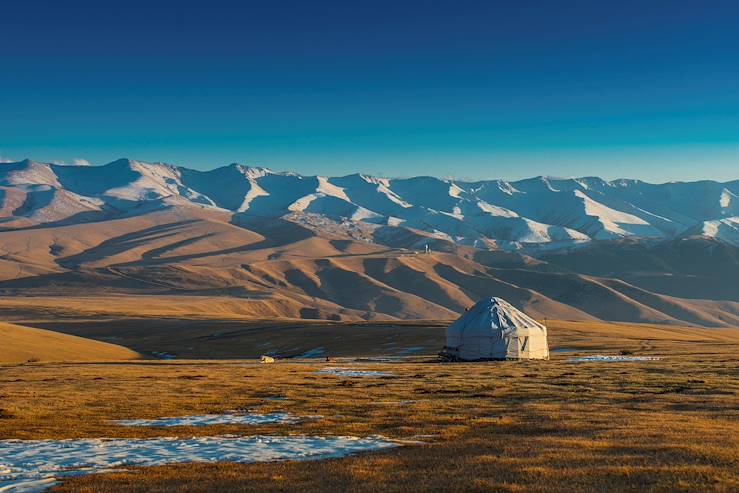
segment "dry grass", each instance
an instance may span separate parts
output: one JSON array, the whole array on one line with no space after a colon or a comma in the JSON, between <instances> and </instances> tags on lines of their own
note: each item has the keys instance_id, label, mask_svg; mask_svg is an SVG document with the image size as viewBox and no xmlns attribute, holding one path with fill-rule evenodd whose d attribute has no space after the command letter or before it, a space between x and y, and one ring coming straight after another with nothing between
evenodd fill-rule
<instances>
[{"instance_id":1,"label":"dry grass","mask_svg":"<svg viewBox=\"0 0 739 493\"><path fill-rule=\"evenodd\" d=\"M137 353L124 347L112 344L41 329L0 322L0 364L51 361L90 361L134 359L141 356Z\"/></svg>"},{"instance_id":2,"label":"dry grass","mask_svg":"<svg viewBox=\"0 0 739 493\"><path fill-rule=\"evenodd\" d=\"M70 478L57 491L93 492L248 491L577 491L736 491L739 487L739 410L739 365L736 357L739 341L735 331L713 331L561 323L552 323L553 346L580 348L580 353L628 351L664 357L658 361L619 363L581 363L569 361L570 353L555 353L551 361L505 362L471 364L391 363L361 363L361 367L391 371L394 377L344 378L314 373L324 365L313 360L260 366L249 362L129 362L113 364L38 364L0 368L0 438L134 437L236 433L247 434L283 434L382 435L405 439L428 434L427 443L337 460L259 464L184 464ZM110 420L226 411L244 407L256 412L287 410L297 415L320 414L325 418L292 425L227 426L167 428L130 428L114 425ZM286 401L264 400L264 396L286 396Z\"/></svg>"}]
</instances>

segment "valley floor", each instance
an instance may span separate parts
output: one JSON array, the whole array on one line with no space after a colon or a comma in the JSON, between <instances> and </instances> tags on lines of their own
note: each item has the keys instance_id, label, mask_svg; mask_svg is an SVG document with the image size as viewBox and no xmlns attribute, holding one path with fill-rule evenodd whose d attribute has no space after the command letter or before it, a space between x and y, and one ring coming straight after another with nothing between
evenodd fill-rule
<instances>
[{"instance_id":1,"label":"valley floor","mask_svg":"<svg viewBox=\"0 0 739 493\"><path fill-rule=\"evenodd\" d=\"M698 329L580 322L550 322L551 361L433 364L428 357L407 357L397 362L378 362L376 358L341 357L329 364L319 359L294 359L261 366L250 360L147 360L105 363L39 363L0 366L0 439L60 439L65 438L195 436L232 434L257 435L382 436L414 442L389 450L324 461L245 464L217 463L168 465L67 478L52 491L66 492L399 491L503 491L512 492L737 491L739 487L739 332L735 329ZM322 416L290 423L223 424L166 428L121 426L115 420L221 413L242 408L257 413L288 412L296 416ZM659 358L639 361L574 361L574 356L621 354ZM346 377L326 366L388 373ZM405 329L439 333L442 323L428 329Z\"/></svg>"}]
</instances>

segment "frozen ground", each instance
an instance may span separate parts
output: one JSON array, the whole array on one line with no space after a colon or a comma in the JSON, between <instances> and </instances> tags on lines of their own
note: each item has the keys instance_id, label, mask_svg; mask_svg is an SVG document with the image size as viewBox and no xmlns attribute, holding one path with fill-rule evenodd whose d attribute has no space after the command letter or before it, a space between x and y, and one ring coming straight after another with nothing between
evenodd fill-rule
<instances>
[{"instance_id":1,"label":"frozen ground","mask_svg":"<svg viewBox=\"0 0 739 493\"><path fill-rule=\"evenodd\" d=\"M589 355L591 356L575 357L570 359L570 361L605 361L609 362L632 361L647 361L660 360L660 357L644 356L611 355Z\"/></svg>"},{"instance_id":2,"label":"frozen ground","mask_svg":"<svg viewBox=\"0 0 739 493\"><path fill-rule=\"evenodd\" d=\"M120 420L115 423L125 426L167 427L176 426L205 426L223 424L246 424L251 425L273 423L295 423L304 418L302 418L286 413L253 414L249 413L244 414L238 413L230 413L226 414L214 414L172 417L153 419L142 419ZM318 418L318 416L309 416L306 418Z\"/></svg>"},{"instance_id":3,"label":"frozen ground","mask_svg":"<svg viewBox=\"0 0 739 493\"><path fill-rule=\"evenodd\" d=\"M353 377L378 376L390 376L394 374L387 372L370 370L335 367L325 367L316 373L325 374L329 374L338 376Z\"/></svg>"},{"instance_id":4,"label":"frozen ground","mask_svg":"<svg viewBox=\"0 0 739 493\"><path fill-rule=\"evenodd\" d=\"M398 443L379 437L258 436L244 437L230 436L189 438L44 440L0 440L0 493L37 493L55 484L56 478L70 475L89 474L127 466L153 466L171 463L227 461L245 463L287 460L311 460L340 457L360 452L397 447Z\"/></svg>"}]
</instances>

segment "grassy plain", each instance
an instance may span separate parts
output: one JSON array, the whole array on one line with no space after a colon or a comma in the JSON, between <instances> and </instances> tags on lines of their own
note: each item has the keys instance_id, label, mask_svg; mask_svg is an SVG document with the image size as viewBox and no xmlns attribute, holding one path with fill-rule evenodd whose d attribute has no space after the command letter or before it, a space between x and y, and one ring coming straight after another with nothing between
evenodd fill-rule
<instances>
[{"instance_id":1,"label":"grassy plain","mask_svg":"<svg viewBox=\"0 0 739 493\"><path fill-rule=\"evenodd\" d=\"M392 376L349 378L315 373L327 364L319 360L290 360L262 366L249 361L136 361L112 363L32 364L0 367L0 438L132 437L255 434L380 435L425 442L384 452L326 461L252 464L183 464L69 478L54 492L279 491L521 491L544 492L599 491L737 491L739 487L739 331L550 321L550 346L572 352L554 352L550 361L443 364L425 362L423 357L382 363L343 358L329 365L388 370ZM262 412L285 410L297 415L323 415L292 425L270 425L161 428L121 428L111 420L223 412L234 408ZM621 351L663 358L655 361L609 363L569 361L572 356L596 353L617 354ZM267 397L286 397L281 402Z\"/></svg>"}]
</instances>

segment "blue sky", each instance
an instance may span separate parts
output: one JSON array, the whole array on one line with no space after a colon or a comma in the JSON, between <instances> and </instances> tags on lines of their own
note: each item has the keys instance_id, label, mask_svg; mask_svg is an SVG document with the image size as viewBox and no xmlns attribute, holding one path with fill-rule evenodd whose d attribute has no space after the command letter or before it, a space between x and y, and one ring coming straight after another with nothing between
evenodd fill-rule
<instances>
[{"instance_id":1,"label":"blue sky","mask_svg":"<svg viewBox=\"0 0 739 493\"><path fill-rule=\"evenodd\" d=\"M248 1L109 2L3 1L0 49L0 158L70 161L78 157L99 165L123 156L206 169L236 161L302 172L334 175L361 172L397 176L425 174L466 178L519 178L533 175L631 177L653 181L739 178L739 5L730 1L548 2Z\"/></svg>"}]
</instances>

